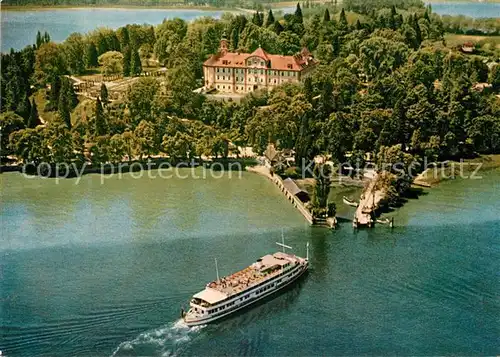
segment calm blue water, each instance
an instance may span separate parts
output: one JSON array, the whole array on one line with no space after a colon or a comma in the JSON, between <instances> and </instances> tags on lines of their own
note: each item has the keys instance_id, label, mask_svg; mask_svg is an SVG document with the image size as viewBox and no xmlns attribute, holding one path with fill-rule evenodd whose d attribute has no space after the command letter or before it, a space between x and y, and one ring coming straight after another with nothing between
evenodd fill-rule
<instances>
[{"instance_id":1,"label":"calm blue water","mask_svg":"<svg viewBox=\"0 0 500 357\"><path fill-rule=\"evenodd\" d=\"M85 33L100 27L104 26L116 29L127 24L137 23L141 24L145 23L155 25L161 23L164 19L178 17L189 21L202 16L209 16L219 18L223 12L219 11L160 9L85 9L53 9L41 11L1 11L1 52L7 52L10 48L19 49L34 42L37 31L49 32L53 40L58 42L63 41L73 32ZM449 14L454 15L461 14L473 17L500 17L500 4L490 3L466 3L462 2L452 3L435 3L429 2L433 7L434 11L439 14ZM293 7L280 9L285 12L295 11Z\"/></svg>"},{"instance_id":2,"label":"calm blue water","mask_svg":"<svg viewBox=\"0 0 500 357\"><path fill-rule=\"evenodd\" d=\"M95 9L82 8L78 9L57 9L30 11L2 11L1 28L1 49L3 53L11 48L20 49L35 41L37 31L47 31L56 42L64 41L72 32L86 33L99 27L109 27L115 29L128 24L151 24L155 25L161 23L165 18L170 19L176 17L189 21L199 17L208 16L218 18L222 15L223 11L186 10L164 9L111 9L101 8Z\"/></svg>"},{"instance_id":3,"label":"calm blue water","mask_svg":"<svg viewBox=\"0 0 500 357\"><path fill-rule=\"evenodd\" d=\"M432 5L432 10L436 13L442 15L464 15L469 17L478 18L483 18L500 17L500 3L474 2L431 2L433 1L425 3Z\"/></svg>"},{"instance_id":4,"label":"calm blue water","mask_svg":"<svg viewBox=\"0 0 500 357\"><path fill-rule=\"evenodd\" d=\"M0 174L1 195L0 286L0 349L9 357L24 356L253 356L468 355L500 355L500 313L500 174L498 170L482 174L483 180L459 180L447 182L392 213L398 226L392 231L387 227L356 231L347 222L335 231L320 228L312 229L269 181L256 175L244 174L241 179L134 179L128 174L122 179L108 178L102 186L98 175L88 175L78 184L72 179L56 184L53 180L25 179L16 174ZM304 254L306 241L311 243L311 271L293 288L262 304L216 324L188 330L179 320L180 307L215 276L213 258L218 257L220 274L227 274L250 264L256 258L274 250L283 226L287 242L299 254Z\"/></svg>"}]
</instances>

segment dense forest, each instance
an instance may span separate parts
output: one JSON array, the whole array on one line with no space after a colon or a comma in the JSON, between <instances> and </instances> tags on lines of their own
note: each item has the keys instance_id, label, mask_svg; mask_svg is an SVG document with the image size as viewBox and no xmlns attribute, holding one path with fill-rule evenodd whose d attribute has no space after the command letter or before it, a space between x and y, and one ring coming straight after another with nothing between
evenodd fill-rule
<instances>
[{"instance_id":1,"label":"dense forest","mask_svg":"<svg viewBox=\"0 0 500 357\"><path fill-rule=\"evenodd\" d=\"M494 62L499 58L499 48L467 55L444 46L444 20L417 1L397 2L399 7L392 6L392 1L381 0L367 7L362 0L345 1L349 11L332 7L316 7L303 12L299 5L294 13L279 17L271 11L246 15L226 14L221 19L201 18L189 23L179 19L167 20L158 26L130 25L114 30L102 28L87 34L73 34L61 44L52 43L48 34L38 34L35 45L2 56L2 117L2 156L15 155L24 163L90 162L97 164L146 157L160 153L177 160L206 156L223 157L228 156L228 144L252 146L256 152L262 153L270 142L280 149L295 149L297 162L311 160L318 154L330 156L337 164L348 160L363 165L367 153L374 153L375 160L391 163L456 158L500 151L500 101L496 94L500 89L500 66ZM292 55L305 46L314 53L321 65L303 83L283 85L271 91L258 91L245 97L240 103L216 101L191 91L202 84L202 62L217 50L224 32L228 35L231 50L250 52L261 46L270 53ZM141 65L152 58L168 69L163 82L153 77L142 78L130 88L125 100L110 101L104 83L98 100L78 98L66 74L81 74L94 69L131 76L141 73ZM40 91L46 94L44 108L38 108L33 98ZM393 183L397 190L404 190L411 178L406 177ZM50 121L41 126L39 117L47 113L53 114ZM491 86L476 86L487 81Z\"/></svg>"}]
</instances>

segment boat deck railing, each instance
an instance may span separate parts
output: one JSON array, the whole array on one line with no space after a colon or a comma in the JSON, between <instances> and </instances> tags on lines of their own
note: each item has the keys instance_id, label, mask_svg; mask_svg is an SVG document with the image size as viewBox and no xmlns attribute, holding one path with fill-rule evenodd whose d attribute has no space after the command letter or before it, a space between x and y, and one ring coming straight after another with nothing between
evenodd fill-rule
<instances>
[{"instance_id":1,"label":"boat deck railing","mask_svg":"<svg viewBox=\"0 0 500 357\"><path fill-rule=\"evenodd\" d=\"M269 273L264 274L255 268L251 266L227 277L222 278L218 281L214 281L208 285L209 287L217 290L228 295L232 295L240 292L260 283L265 280L269 279L277 275L283 271L279 268Z\"/></svg>"}]
</instances>

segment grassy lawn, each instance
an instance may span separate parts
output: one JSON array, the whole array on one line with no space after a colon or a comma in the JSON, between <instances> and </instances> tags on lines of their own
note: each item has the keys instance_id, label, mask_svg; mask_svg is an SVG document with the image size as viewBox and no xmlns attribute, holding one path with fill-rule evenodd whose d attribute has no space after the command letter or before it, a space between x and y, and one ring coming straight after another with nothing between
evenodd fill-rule
<instances>
[{"instance_id":1,"label":"grassy lawn","mask_svg":"<svg viewBox=\"0 0 500 357\"><path fill-rule=\"evenodd\" d=\"M45 112L44 109L47 102L46 97L46 91L45 89L41 89L39 90L33 94L33 97L37 106L38 114L42 117L45 122L49 122L52 121L56 114L56 112Z\"/></svg>"},{"instance_id":2,"label":"grassy lawn","mask_svg":"<svg viewBox=\"0 0 500 357\"><path fill-rule=\"evenodd\" d=\"M478 2L495 3L500 3L500 0L477 0L473 1L469 0L434 0L431 2L439 3L456 2Z\"/></svg>"},{"instance_id":3,"label":"grassy lawn","mask_svg":"<svg viewBox=\"0 0 500 357\"><path fill-rule=\"evenodd\" d=\"M463 163L450 161L446 167L439 166L435 169L429 169L421 174L418 181L429 184L433 186L453 176L458 177L463 174L468 176L474 172L478 166L478 164L481 164L480 170L488 170L500 168L500 155L483 155L474 159L469 159L463 160Z\"/></svg>"},{"instance_id":4,"label":"grassy lawn","mask_svg":"<svg viewBox=\"0 0 500 357\"><path fill-rule=\"evenodd\" d=\"M471 35L449 34L445 34L445 39L448 47L455 47L462 44L466 42L471 42L482 45L486 43L490 43L495 44L496 48L500 48L500 36L481 36Z\"/></svg>"}]
</instances>

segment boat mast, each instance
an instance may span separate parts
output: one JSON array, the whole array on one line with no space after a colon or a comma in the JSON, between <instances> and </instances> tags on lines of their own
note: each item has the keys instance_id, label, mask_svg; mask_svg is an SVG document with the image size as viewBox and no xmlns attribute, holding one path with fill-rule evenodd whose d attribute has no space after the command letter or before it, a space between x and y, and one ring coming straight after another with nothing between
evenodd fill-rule
<instances>
[{"instance_id":1,"label":"boat mast","mask_svg":"<svg viewBox=\"0 0 500 357\"><path fill-rule=\"evenodd\" d=\"M284 237L283 228L282 230L282 243L280 243L276 242L277 245L282 247L283 253L285 253L285 248L292 249L293 249L293 248L289 246L284 244Z\"/></svg>"},{"instance_id":2,"label":"boat mast","mask_svg":"<svg viewBox=\"0 0 500 357\"><path fill-rule=\"evenodd\" d=\"M285 252L285 247L284 236L284 232L283 227L281 231L282 235L282 248L284 254Z\"/></svg>"},{"instance_id":3,"label":"boat mast","mask_svg":"<svg viewBox=\"0 0 500 357\"><path fill-rule=\"evenodd\" d=\"M217 258L215 258L215 265L216 269L217 281L219 281L219 273L218 269Z\"/></svg>"}]
</instances>

